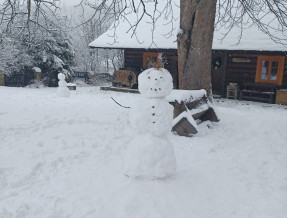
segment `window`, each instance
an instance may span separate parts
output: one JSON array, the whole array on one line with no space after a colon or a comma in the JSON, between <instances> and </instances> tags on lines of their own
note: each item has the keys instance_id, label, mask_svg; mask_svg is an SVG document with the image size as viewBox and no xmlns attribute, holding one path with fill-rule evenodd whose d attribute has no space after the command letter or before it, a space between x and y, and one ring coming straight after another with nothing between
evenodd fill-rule
<instances>
[{"instance_id":1,"label":"window","mask_svg":"<svg viewBox=\"0 0 287 218\"><path fill-rule=\"evenodd\" d=\"M143 55L143 67L147 69L148 68L159 68L159 59L158 57L159 53L151 52L144 52Z\"/></svg>"},{"instance_id":2,"label":"window","mask_svg":"<svg viewBox=\"0 0 287 218\"><path fill-rule=\"evenodd\" d=\"M282 81L284 68L285 57L283 56L259 56L257 61L257 65L255 82L273 84L280 86L282 85Z\"/></svg>"},{"instance_id":3,"label":"window","mask_svg":"<svg viewBox=\"0 0 287 218\"><path fill-rule=\"evenodd\" d=\"M215 70L220 69L222 64L222 58L220 57L216 57L218 58L214 58L212 62L212 65Z\"/></svg>"}]
</instances>

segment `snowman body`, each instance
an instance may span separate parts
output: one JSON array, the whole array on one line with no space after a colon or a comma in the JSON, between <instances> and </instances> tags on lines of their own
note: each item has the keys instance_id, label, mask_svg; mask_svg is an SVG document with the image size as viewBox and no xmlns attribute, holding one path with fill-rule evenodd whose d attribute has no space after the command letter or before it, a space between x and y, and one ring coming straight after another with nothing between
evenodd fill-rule
<instances>
[{"instance_id":1,"label":"snowman body","mask_svg":"<svg viewBox=\"0 0 287 218\"><path fill-rule=\"evenodd\" d=\"M154 136L166 136L170 132L172 127L173 113L173 106L168 103L166 99L162 98L148 98L142 97L139 102L139 104L134 105L130 113L129 118L130 123L134 130L138 134L146 134Z\"/></svg>"},{"instance_id":2,"label":"snowman body","mask_svg":"<svg viewBox=\"0 0 287 218\"><path fill-rule=\"evenodd\" d=\"M63 73L59 73L58 75L59 83L58 81L58 86L57 95L61 97L69 97L70 95L70 91L68 87L67 86L67 82L65 80L65 75Z\"/></svg>"},{"instance_id":3,"label":"snowman body","mask_svg":"<svg viewBox=\"0 0 287 218\"><path fill-rule=\"evenodd\" d=\"M139 90L141 94L140 101L132 107L129 118L129 120L134 131L134 136L129 145L126 161L126 174L131 177L138 177L151 179L164 178L174 173L176 166L176 161L172 144L167 139L167 135L171 132L173 116L173 106L171 106L165 98L171 91L173 86L171 74L167 70L163 69L158 70L153 68L142 72L139 76Z\"/></svg>"}]
</instances>

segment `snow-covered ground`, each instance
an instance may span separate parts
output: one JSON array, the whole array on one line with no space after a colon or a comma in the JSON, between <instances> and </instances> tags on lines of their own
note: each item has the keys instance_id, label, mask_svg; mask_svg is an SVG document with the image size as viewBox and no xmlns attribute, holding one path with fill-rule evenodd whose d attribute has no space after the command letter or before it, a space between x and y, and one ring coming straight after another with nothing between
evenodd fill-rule
<instances>
[{"instance_id":1,"label":"snow-covered ground","mask_svg":"<svg viewBox=\"0 0 287 218\"><path fill-rule=\"evenodd\" d=\"M128 122L128 109L120 107L111 100L111 96L125 106L129 106L140 95L101 91L96 87L80 87L67 98L57 97L55 88L32 89L0 87L0 218L7 218L212 218L287 218L287 106L274 105L230 100L219 100L215 102L221 121L210 128L203 124L199 128L199 134L190 138L170 134L168 138L174 146L178 169L172 177L162 180L139 180L127 178L123 171L124 160L129 142L134 136Z\"/></svg>"}]
</instances>

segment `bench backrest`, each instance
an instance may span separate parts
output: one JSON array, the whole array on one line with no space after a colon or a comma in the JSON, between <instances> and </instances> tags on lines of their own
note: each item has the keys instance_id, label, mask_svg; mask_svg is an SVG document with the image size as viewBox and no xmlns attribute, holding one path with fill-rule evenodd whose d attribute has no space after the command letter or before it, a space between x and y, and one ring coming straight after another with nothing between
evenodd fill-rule
<instances>
[{"instance_id":1,"label":"bench backrest","mask_svg":"<svg viewBox=\"0 0 287 218\"><path fill-rule=\"evenodd\" d=\"M276 89L276 85L269 84L255 83L245 83L242 88L246 90L250 90L263 91L270 91L274 92Z\"/></svg>"}]
</instances>

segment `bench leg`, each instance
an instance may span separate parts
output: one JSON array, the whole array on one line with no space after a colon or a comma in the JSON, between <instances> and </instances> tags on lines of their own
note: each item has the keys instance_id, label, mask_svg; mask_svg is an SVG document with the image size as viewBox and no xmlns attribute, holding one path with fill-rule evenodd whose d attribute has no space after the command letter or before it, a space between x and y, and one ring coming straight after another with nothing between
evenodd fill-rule
<instances>
[{"instance_id":1,"label":"bench leg","mask_svg":"<svg viewBox=\"0 0 287 218\"><path fill-rule=\"evenodd\" d=\"M244 92L240 91L239 98L240 102L242 99L242 97L243 93Z\"/></svg>"},{"instance_id":2,"label":"bench leg","mask_svg":"<svg viewBox=\"0 0 287 218\"><path fill-rule=\"evenodd\" d=\"M238 100L238 91L236 89L234 92L234 99Z\"/></svg>"},{"instance_id":3,"label":"bench leg","mask_svg":"<svg viewBox=\"0 0 287 218\"><path fill-rule=\"evenodd\" d=\"M269 102L271 105L273 102L273 95L270 95Z\"/></svg>"}]
</instances>

